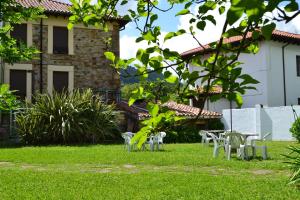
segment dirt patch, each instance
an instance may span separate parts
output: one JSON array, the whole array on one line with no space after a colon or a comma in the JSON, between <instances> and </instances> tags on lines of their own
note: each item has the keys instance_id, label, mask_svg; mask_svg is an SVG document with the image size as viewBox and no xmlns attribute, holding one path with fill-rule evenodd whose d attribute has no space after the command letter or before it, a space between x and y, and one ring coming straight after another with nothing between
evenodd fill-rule
<instances>
[{"instance_id":1,"label":"dirt patch","mask_svg":"<svg viewBox=\"0 0 300 200\"><path fill-rule=\"evenodd\" d=\"M128 164L126 164L122 166L127 169L131 169L136 168L136 166Z\"/></svg>"},{"instance_id":2,"label":"dirt patch","mask_svg":"<svg viewBox=\"0 0 300 200\"><path fill-rule=\"evenodd\" d=\"M251 171L252 174L257 175L266 175L271 174L274 172L271 170L255 170Z\"/></svg>"}]
</instances>

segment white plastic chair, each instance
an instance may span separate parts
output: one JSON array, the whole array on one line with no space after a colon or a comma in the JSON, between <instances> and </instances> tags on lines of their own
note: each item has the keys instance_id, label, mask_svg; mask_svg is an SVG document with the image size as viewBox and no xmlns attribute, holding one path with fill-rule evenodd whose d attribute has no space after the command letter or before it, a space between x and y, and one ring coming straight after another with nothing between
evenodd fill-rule
<instances>
[{"instance_id":1,"label":"white plastic chair","mask_svg":"<svg viewBox=\"0 0 300 200\"><path fill-rule=\"evenodd\" d=\"M160 132L156 135L152 136L150 136L149 142L151 151L154 151L155 144L157 146L157 150L160 150L160 146L163 146L163 139L166 135L166 132Z\"/></svg>"},{"instance_id":2,"label":"white plastic chair","mask_svg":"<svg viewBox=\"0 0 300 200\"><path fill-rule=\"evenodd\" d=\"M246 145L244 136L240 133L236 132L228 132L230 133L226 133L225 138L226 138L225 143L225 149L228 161L229 159L230 161L232 149L235 149L237 153L237 157L241 157L243 159L248 159L247 147L249 146L250 148L250 145Z\"/></svg>"},{"instance_id":3,"label":"white plastic chair","mask_svg":"<svg viewBox=\"0 0 300 200\"><path fill-rule=\"evenodd\" d=\"M126 149L130 152L132 148L133 150L135 145L134 143L132 146L131 141L131 140L134 134L131 132L124 132L126 133L122 133L121 135L124 140L124 144Z\"/></svg>"},{"instance_id":4,"label":"white plastic chair","mask_svg":"<svg viewBox=\"0 0 300 200\"><path fill-rule=\"evenodd\" d=\"M204 144L208 146L209 142L213 140L212 137L209 136L207 131L203 130L200 130L199 132L199 136L200 135L202 139L201 138L201 142L204 146Z\"/></svg>"},{"instance_id":5,"label":"white plastic chair","mask_svg":"<svg viewBox=\"0 0 300 200\"><path fill-rule=\"evenodd\" d=\"M211 137L213 141L214 145L213 156L214 158L218 157L219 151L220 148L224 148L225 146L224 139L221 139L219 138L215 135L211 133L207 133L207 135Z\"/></svg>"},{"instance_id":6,"label":"white plastic chair","mask_svg":"<svg viewBox=\"0 0 300 200\"><path fill-rule=\"evenodd\" d=\"M260 139L252 139L251 141L251 145L253 153L253 158L257 157L256 156L256 153L257 149L261 149L262 151L262 157L265 161L268 157L267 150L267 146L264 144L260 146L257 146L256 143L257 142L259 141L262 142L266 141L267 137L271 135L271 133L268 133L265 135Z\"/></svg>"}]
</instances>

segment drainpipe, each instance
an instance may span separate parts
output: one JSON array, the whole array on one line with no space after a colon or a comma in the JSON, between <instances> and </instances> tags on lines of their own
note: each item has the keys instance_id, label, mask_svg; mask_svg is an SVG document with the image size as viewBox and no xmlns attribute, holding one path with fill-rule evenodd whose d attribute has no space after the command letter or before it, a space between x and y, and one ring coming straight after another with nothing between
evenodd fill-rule
<instances>
[{"instance_id":1,"label":"drainpipe","mask_svg":"<svg viewBox=\"0 0 300 200\"><path fill-rule=\"evenodd\" d=\"M43 20L41 17L40 24L40 93L44 92L43 91Z\"/></svg>"},{"instance_id":2,"label":"drainpipe","mask_svg":"<svg viewBox=\"0 0 300 200\"><path fill-rule=\"evenodd\" d=\"M289 45L291 44L289 43L288 43L282 46L282 60L283 76L283 82L284 98L284 106L288 105L287 104L286 99L286 82L285 67L285 53L284 49Z\"/></svg>"},{"instance_id":3,"label":"drainpipe","mask_svg":"<svg viewBox=\"0 0 300 200\"><path fill-rule=\"evenodd\" d=\"M0 57L0 84L3 84L4 82L4 62L2 57ZM0 28L4 27L2 26L4 25L2 21L0 21ZM1 12L0 14L1 16Z\"/></svg>"}]
</instances>

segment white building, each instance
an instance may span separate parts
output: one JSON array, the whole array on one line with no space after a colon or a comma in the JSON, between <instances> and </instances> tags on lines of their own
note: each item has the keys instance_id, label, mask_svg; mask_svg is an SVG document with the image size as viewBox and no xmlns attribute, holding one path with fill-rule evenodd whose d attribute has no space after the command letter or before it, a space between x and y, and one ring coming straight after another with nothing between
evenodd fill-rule
<instances>
[{"instance_id":1,"label":"white building","mask_svg":"<svg viewBox=\"0 0 300 200\"><path fill-rule=\"evenodd\" d=\"M300 34L295 34L275 30L272 35L272 39L269 41L262 40L260 43L260 50L256 55L242 53L239 58L239 61L243 63L242 68L243 73L247 73L260 82L260 83L254 86L258 89L256 90L248 90L244 96L243 94L243 104L242 108L253 108L256 104L260 104L264 106L271 107L291 105L296 105L300 104ZM210 102L205 108L209 110L220 112L224 109L229 109L229 102L226 100L221 100L213 103ZM188 57L196 54L209 55L209 52L207 52L202 48L196 48L183 53L182 54L183 57ZM224 41L236 42L242 39L240 37L233 37ZM198 67L189 66L191 72L192 71L197 70ZM200 86L200 81L198 81L198 85Z\"/></svg>"}]
</instances>

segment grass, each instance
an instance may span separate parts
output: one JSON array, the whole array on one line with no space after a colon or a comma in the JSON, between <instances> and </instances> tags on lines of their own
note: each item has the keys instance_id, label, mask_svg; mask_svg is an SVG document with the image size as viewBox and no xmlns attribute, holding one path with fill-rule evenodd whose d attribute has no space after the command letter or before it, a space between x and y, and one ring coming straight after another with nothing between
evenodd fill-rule
<instances>
[{"instance_id":1,"label":"grass","mask_svg":"<svg viewBox=\"0 0 300 200\"><path fill-rule=\"evenodd\" d=\"M104 145L69 147L62 146L40 147L0 148L0 199L135 199L257 199L299 199L300 191L293 187L287 185L290 172L282 154L288 153L287 146L293 144L289 142L269 142L268 146L271 159L264 161L257 159L249 161L242 161L234 158L230 161L225 160L222 154L216 159L212 159L212 147L204 147L199 144L169 144L165 146L165 151L159 152L126 152L122 145Z\"/></svg>"}]
</instances>

